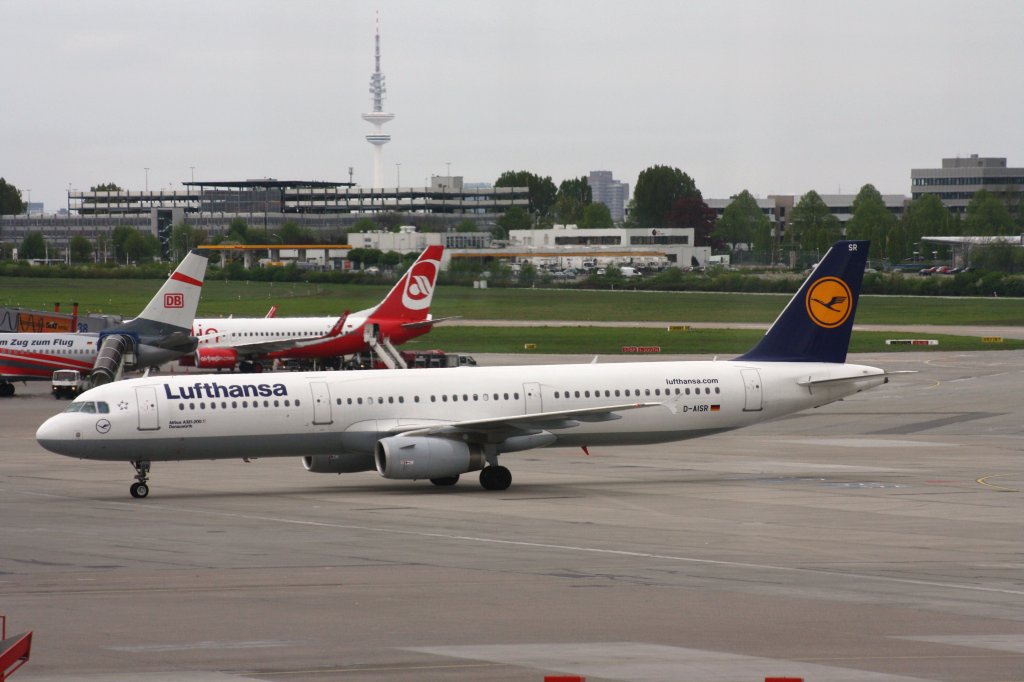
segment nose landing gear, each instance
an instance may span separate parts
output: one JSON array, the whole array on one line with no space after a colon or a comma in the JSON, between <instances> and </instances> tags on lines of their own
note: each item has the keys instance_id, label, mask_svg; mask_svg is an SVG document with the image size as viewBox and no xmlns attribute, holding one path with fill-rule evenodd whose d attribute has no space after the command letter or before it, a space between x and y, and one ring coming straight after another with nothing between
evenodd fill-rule
<instances>
[{"instance_id":1,"label":"nose landing gear","mask_svg":"<svg viewBox=\"0 0 1024 682\"><path fill-rule=\"evenodd\" d=\"M148 476L151 464L150 461L140 460L130 462L135 469L137 482L132 484L130 488L130 493L133 498L145 498L149 495Z\"/></svg>"}]
</instances>

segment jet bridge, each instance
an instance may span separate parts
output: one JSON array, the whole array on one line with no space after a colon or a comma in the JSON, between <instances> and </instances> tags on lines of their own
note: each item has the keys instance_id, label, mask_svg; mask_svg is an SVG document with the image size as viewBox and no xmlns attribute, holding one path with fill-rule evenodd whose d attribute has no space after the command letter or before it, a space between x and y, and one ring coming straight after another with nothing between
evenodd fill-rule
<instances>
[{"instance_id":1,"label":"jet bridge","mask_svg":"<svg viewBox=\"0 0 1024 682\"><path fill-rule=\"evenodd\" d=\"M93 387L120 380L123 375L125 369L135 369L137 362L137 338L128 334L109 334L101 337L99 349L90 377Z\"/></svg>"}]
</instances>

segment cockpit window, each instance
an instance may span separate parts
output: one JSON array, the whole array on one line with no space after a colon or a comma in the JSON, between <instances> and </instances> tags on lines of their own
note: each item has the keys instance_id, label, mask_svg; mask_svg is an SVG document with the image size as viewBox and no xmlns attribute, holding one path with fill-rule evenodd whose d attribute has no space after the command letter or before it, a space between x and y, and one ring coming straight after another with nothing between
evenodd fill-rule
<instances>
[{"instance_id":1,"label":"cockpit window","mask_svg":"<svg viewBox=\"0 0 1024 682\"><path fill-rule=\"evenodd\" d=\"M81 412L93 414L98 412L103 413L109 413L109 407L107 403L103 402L98 403L90 401L72 401L65 410L66 413Z\"/></svg>"}]
</instances>

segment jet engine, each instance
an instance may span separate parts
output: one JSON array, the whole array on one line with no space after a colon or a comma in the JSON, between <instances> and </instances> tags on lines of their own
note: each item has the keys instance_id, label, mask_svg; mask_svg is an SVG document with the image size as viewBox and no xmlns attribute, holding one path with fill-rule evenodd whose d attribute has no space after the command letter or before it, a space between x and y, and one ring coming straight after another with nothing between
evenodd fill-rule
<instances>
[{"instance_id":1,"label":"jet engine","mask_svg":"<svg viewBox=\"0 0 1024 682\"><path fill-rule=\"evenodd\" d=\"M374 468L371 455L350 453L337 455L318 455L302 457L302 463L306 471L314 473L352 473L372 470Z\"/></svg>"},{"instance_id":2,"label":"jet engine","mask_svg":"<svg viewBox=\"0 0 1024 682\"><path fill-rule=\"evenodd\" d=\"M191 361L186 365L186 358L182 358L181 365L207 369L234 369L238 360L237 352L233 349L227 348L218 348L202 347L197 350L193 356L187 356L187 359Z\"/></svg>"},{"instance_id":3,"label":"jet engine","mask_svg":"<svg viewBox=\"0 0 1024 682\"><path fill-rule=\"evenodd\" d=\"M481 447L458 441L433 437L416 437L394 436L379 440L376 445L374 459L378 473L385 478L394 479L438 479L456 476L468 472L482 469L487 464Z\"/></svg>"}]
</instances>

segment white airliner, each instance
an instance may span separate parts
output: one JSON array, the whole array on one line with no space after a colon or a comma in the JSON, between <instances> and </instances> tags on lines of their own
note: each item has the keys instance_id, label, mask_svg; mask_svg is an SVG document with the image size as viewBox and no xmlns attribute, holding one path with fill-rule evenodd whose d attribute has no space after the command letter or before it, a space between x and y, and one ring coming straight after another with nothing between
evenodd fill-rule
<instances>
[{"instance_id":1,"label":"white airliner","mask_svg":"<svg viewBox=\"0 0 1024 682\"><path fill-rule=\"evenodd\" d=\"M397 370L370 373L348 372L286 373L271 375L194 375L130 380L95 388L79 396L65 412L47 420L37 431L38 443L52 452L76 458L130 461L137 471L131 495L145 498L150 462L301 455L306 470L319 473L343 473L376 470L387 479L430 479L435 485L453 485L463 473L479 470L481 486L492 491L510 486L511 472L497 463L500 454L550 446L619 446L669 442L721 433L828 403L887 382L884 370L845 362L869 241L840 241L833 246L754 349L731 361L659 362Z\"/></svg>"},{"instance_id":2,"label":"white airliner","mask_svg":"<svg viewBox=\"0 0 1024 682\"><path fill-rule=\"evenodd\" d=\"M189 332L199 303L201 290L209 258L198 252L190 252L181 262L138 317L98 333L0 333L0 398L15 394L13 381L48 380L57 369L79 370L84 376L93 370L103 341L108 337L127 337L136 354L138 366L157 366L193 351L198 343Z\"/></svg>"},{"instance_id":3,"label":"white airliner","mask_svg":"<svg viewBox=\"0 0 1024 682\"><path fill-rule=\"evenodd\" d=\"M195 353L181 359L179 364L207 369L233 369L237 366L244 372L259 372L263 370L263 361L290 358L317 358L335 362L339 356L371 351L363 329L370 327L371 336L399 345L428 332L439 320L430 318L429 311L443 251L442 245L428 246L381 302L371 308L338 317L276 317L276 306L263 318L216 318L196 319L193 326L194 335L201 340Z\"/></svg>"}]
</instances>

